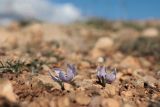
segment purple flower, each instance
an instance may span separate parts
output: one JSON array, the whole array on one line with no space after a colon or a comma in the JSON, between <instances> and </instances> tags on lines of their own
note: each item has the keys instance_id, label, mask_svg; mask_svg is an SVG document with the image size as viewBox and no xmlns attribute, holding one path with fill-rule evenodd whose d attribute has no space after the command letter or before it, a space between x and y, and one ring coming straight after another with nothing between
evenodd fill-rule
<instances>
[{"instance_id":1,"label":"purple flower","mask_svg":"<svg viewBox=\"0 0 160 107\"><path fill-rule=\"evenodd\" d=\"M111 73L107 73L106 78L107 83L111 84L116 78L116 67L114 70L113 69Z\"/></svg>"},{"instance_id":2,"label":"purple flower","mask_svg":"<svg viewBox=\"0 0 160 107\"><path fill-rule=\"evenodd\" d=\"M105 78L106 74L106 67L104 66L98 66L97 69L97 77L100 78Z\"/></svg>"},{"instance_id":3,"label":"purple flower","mask_svg":"<svg viewBox=\"0 0 160 107\"><path fill-rule=\"evenodd\" d=\"M97 69L97 73L98 83L102 85L104 88L106 83L107 83L111 84L116 78L116 69L112 70L113 71L109 73L108 71L107 73L107 70L105 66L98 66Z\"/></svg>"},{"instance_id":4,"label":"purple flower","mask_svg":"<svg viewBox=\"0 0 160 107\"><path fill-rule=\"evenodd\" d=\"M54 68L54 72L56 73L56 76L53 76L49 71L49 74L52 78L53 80L60 84L62 89L64 89L64 85L63 82L69 83L72 82L72 81L76 74L76 69L74 65L68 64L67 65L67 71L65 74L61 69L57 68Z\"/></svg>"}]
</instances>

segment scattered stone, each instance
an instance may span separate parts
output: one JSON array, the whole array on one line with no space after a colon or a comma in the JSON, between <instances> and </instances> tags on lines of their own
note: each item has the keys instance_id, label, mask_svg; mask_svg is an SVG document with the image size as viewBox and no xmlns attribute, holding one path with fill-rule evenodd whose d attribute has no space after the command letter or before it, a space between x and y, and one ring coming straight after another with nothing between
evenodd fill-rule
<instances>
[{"instance_id":1,"label":"scattered stone","mask_svg":"<svg viewBox=\"0 0 160 107\"><path fill-rule=\"evenodd\" d=\"M18 45L18 41L17 43L18 39L17 41L18 38L15 36L11 36L9 37L8 37L4 43L5 46L12 48L16 48Z\"/></svg>"},{"instance_id":2,"label":"scattered stone","mask_svg":"<svg viewBox=\"0 0 160 107\"><path fill-rule=\"evenodd\" d=\"M58 107L70 107L70 102L68 97L64 96L59 98L58 97L58 101L57 104L58 102Z\"/></svg>"},{"instance_id":3,"label":"scattered stone","mask_svg":"<svg viewBox=\"0 0 160 107\"><path fill-rule=\"evenodd\" d=\"M99 57L97 60L98 63L104 63L105 62L105 58L103 57Z\"/></svg>"},{"instance_id":4,"label":"scattered stone","mask_svg":"<svg viewBox=\"0 0 160 107\"><path fill-rule=\"evenodd\" d=\"M72 85L67 83L64 83L65 90L72 91L74 90Z\"/></svg>"},{"instance_id":5,"label":"scattered stone","mask_svg":"<svg viewBox=\"0 0 160 107\"><path fill-rule=\"evenodd\" d=\"M151 66L152 65L149 61L144 58L138 58L141 60L139 60L142 66L147 68Z\"/></svg>"},{"instance_id":6,"label":"scattered stone","mask_svg":"<svg viewBox=\"0 0 160 107\"><path fill-rule=\"evenodd\" d=\"M95 97L93 97L89 105L89 107L100 107L101 103L101 97L97 96Z\"/></svg>"},{"instance_id":7,"label":"scattered stone","mask_svg":"<svg viewBox=\"0 0 160 107\"><path fill-rule=\"evenodd\" d=\"M37 83L39 81L41 81L44 85L47 84L45 85L51 84L54 88L61 89L60 85L58 83L51 79L52 78L48 75L43 75L39 74L38 76L34 78L34 82Z\"/></svg>"},{"instance_id":8,"label":"scattered stone","mask_svg":"<svg viewBox=\"0 0 160 107\"><path fill-rule=\"evenodd\" d=\"M10 81L5 79L0 79L0 96L2 96L13 102L16 102L17 97L13 91L13 89L12 85Z\"/></svg>"},{"instance_id":9,"label":"scattered stone","mask_svg":"<svg viewBox=\"0 0 160 107\"><path fill-rule=\"evenodd\" d=\"M46 65L42 65L43 70L47 72L45 73L48 74L48 71L53 71Z\"/></svg>"},{"instance_id":10,"label":"scattered stone","mask_svg":"<svg viewBox=\"0 0 160 107\"><path fill-rule=\"evenodd\" d=\"M39 107L40 105L36 102L32 102L28 104L28 107Z\"/></svg>"},{"instance_id":11,"label":"scattered stone","mask_svg":"<svg viewBox=\"0 0 160 107\"><path fill-rule=\"evenodd\" d=\"M75 99L77 103L79 103L81 105L88 105L90 103L91 99L89 96L88 96L83 92L77 92L76 99Z\"/></svg>"},{"instance_id":12,"label":"scattered stone","mask_svg":"<svg viewBox=\"0 0 160 107\"><path fill-rule=\"evenodd\" d=\"M13 102L7 99L8 98L0 97L0 107L22 107L20 105L15 102ZM35 105L34 107L36 107Z\"/></svg>"},{"instance_id":13,"label":"scattered stone","mask_svg":"<svg viewBox=\"0 0 160 107\"><path fill-rule=\"evenodd\" d=\"M110 38L108 37L102 37L99 39L98 40L95 45L95 49L104 50L102 51L107 51L107 52L111 50L113 50L114 41Z\"/></svg>"},{"instance_id":14,"label":"scattered stone","mask_svg":"<svg viewBox=\"0 0 160 107\"><path fill-rule=\"evenodd\" d=\"M115 86L110 84L106 84L105 90L108 94L110 96L114 96L116 93L116 87Z\"/></svg>"},{"instance_id":15,"label":"scattered stone","mask_svg":"<svg viewBox=\"0 0 160 107\"><path fill-rule=\"evenodd\" d=\"M87 24L80 23L65 25L61 25L41 23L33 23L27 22L27 26L23 26L15 24L11 25L10 28L0 27L0 44L1 42L0 52L1 59L7 58L6 61L15 60L23 60L25 64L24 70L18 73L12 73L8 70L4 70L7 72L0 72L0 78L6 78L10 80L0 81L0 107L77 107L145 107L152 106L159 107L160 90L160 69L158 57L159 53L158 54L159 34L158 21L152 22L151 20L149 23L143 22L142 26L137 25L142 22L126 23L119 21L120 26L113 27L115 24L111 21L104 23L104 21L96 23L93 20L92 27ZM55 67L63 69L65 63L72 63L76 65L77 69L77 74L72 84L64 83L65 90L61 90L61 86L48 75L49 70L54 76L55 72L51 72L53 67ZM110 69L117 68L116 81L111 84L106 84L105 88L98 83L96 67L101 64L106 66ZM0 66L1 71L7 67L3 60L0 60L1 61ZM14 65L11 69L18 69L19 65ZM18 102L18 105L13 105ZM158 42L155 45L154 42ZM144 44L148 42L148 45ZM149 49L151 44L151 50ZM147 28L149 24L149 28ZM153 50L157 49L157 51ZM139 37L144 36L146 37Z\"/></svg>"},{"instance_id":16,"label":"scattered stone","mask_svg":"<svg viewBox=\"0 0 160 107\"><path fill-rule=\"evenodd\" d=\"M91 54L91 57L96 60L99 56L100 57L104 56L104 52L101 51L97 49L93 49L90 54Z\"/></svg>"},{"instance_id":17,"label":"scattered stone","mask_svg":"<svg viewBox=\"0 0 160 107\"><path fill-rule=\"evenodd\" d=\"M159 82L156 80L157 79L152 76L147 75L143 77L143 80L149 84L150 85L154 87L154 84Z\"/></svg>"},{"instance_id":18,"label":"scattered stone","mask_svg":"<svg viewBox=\"0 0 160 107\"><path fill-rule=\"evenodd\" d=\"M77 84L77 85L84 88L85 89L86 89L92 86L93 85L93 81L90 79L85 79L83 80L75 83Z\"/></svg>"},{"instance_id":19,"label":"scattered stone","mask_svg":"<svg viewBox=\"0 0 160 107\"><path fill-rule=\"evenodd\" d=\"M16 31L20 30L20 26L21 28L20 23L16 22L12 22L11 24L10 22L10 26L9 24L8 29L12 31Z\"/></svg>"},{"instance_id":20,"label":"scattered stone","mask_svg":"<svg viewBox=\"0 0 160 107\"><path fill-rule=\"evenodd\" d=\"M50 107L56 107L56 104L54 100L51 100L49 104Z\"/></svg>"},{"instance_id":21,"label":"scattered stone","mask_svg":"<svg viewBox=\"0 0 160 107\"><path fill-rule=\"evenodd\" d=\"M122 91L121 94L122 95L126 97L132 97L133 95L132 91Z\"/></svg>"},{"instance_id":22,"label":"scattered stone","mask_svg":"<svg viewBox=\"0 0 160 107\"><path fill-rule=\"evenodd\" d=\"M144 87L144 81L140 79L137 79L137 80L133 82L134 86L138 88L138 87L142 87L140 88Z\"/></svg>"},{"instance_id":23,"label":"scattered stone","mask_svg":"<svg viewBox=\"0 0 160 107\"><path fill-rule=\"evenodd\" d=\"M160 78L160 71L158 71L157 74Z\"/></svg>"},{"instance_id":24,"label":"scattered stone","mask_svg":"<svg viewBox=\"0 0 160 107\"><path fill-rule=\"evenodd\" d=\"M49 105L49 100L45 98L40 98L38 101L39 106L42 107L48 107Z\"/></svg>"},{"instance_id":25,"label":"scattered stone","mask_svg":"<svg viewBox=\"0 0 160 107\"><path fill-rule=\"evenodd\" d=\"M127 103L126 103L122 106L125 107L135 107L135 105Z\"/></svg>"},{"instance_id":26,"label":"scattered stone","mask_svg":"<svg viewBox=\"0 0 160 107\"><path fill-rule=\"evenodd\" d=\"M84 68L89 68L90 67L90 63L86 61L81 61L80 64L81 67Z\"/></svg>"},{"instance_id":27,"label":"scattered stone","mask_svg":"<svg viewBox=\"0 0 160 107\"><path fill-rule=\"evenodd\" d=\"M120 105L118 101L114 99L110 98L106 98L108 99L103 99L102 102L102 107L120 107Z\"/></svg>"},{"instance_id":28,"label":"scattered stone","mask_svg":"<svg viewBox=\"0 0 160 107\"><path fill-rule=\"evenodd\" d=\"M134 57L130 56L128 56L123 60L122 61L120 64L121 67L128 68L133 68L137 69L140 68L140 63L139 65L138 59L137 61Z\"/></svg>"},{"instance_id":29,"label":"scattered stone","mask_svg":"<svg viewBox=\"0 0 160 107\"><path fill-rule=\"evenodd\" d=\"M117 62L121 62L123 60L124 56L121 52L117 52L113 55L113 59Z\"/></svg>"},{"instance_id":30,"label":"scattered stone","mask_svg":"<svg viewBox=\"0 0 160 107\"><path fill-rule=\"evenodd\" d=\"M121 72L119 72L116 74L116 78L119 79L123 76L123 73Z\"/></svg>"},{"instance_id":31,"label":"scattered stone","mask_svg":"<svg viewBox=\"0 0 160 107\"><path fill-rule=\"evenodd\" d=\"M149 37L154 37L158 36L159 33L157 29L155 28L149 28L145 29L142 33L142 36Z\"/></svg>"},{"instance_id":32,"label":"scattered stone","mask_svg":"<svg viewBox=\"0 0 160 107\"><path fill-rule=\"evenodd\" d=\"M122 30L118 31L118 34L117 34L120 39L133 39L139 36L141 34L139 32L134 29L128 28L124 28L126 29L120 29ZM132 36L128 36L131 35L132 34Z\"/></svg>"}]
</instances>

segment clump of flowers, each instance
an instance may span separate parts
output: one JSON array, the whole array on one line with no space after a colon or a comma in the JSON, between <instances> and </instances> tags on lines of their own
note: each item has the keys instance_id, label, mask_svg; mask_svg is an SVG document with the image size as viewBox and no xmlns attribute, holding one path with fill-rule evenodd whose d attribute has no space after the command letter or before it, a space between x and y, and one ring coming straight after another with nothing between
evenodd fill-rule
<instances>
[{"instance_id":1,"label":"clump of flowers","mask_svg":"<svg viewBox=\"0 0 160 107\"><path fill-rule=\"evenodd\" d=\"M98 83L104 87L105 87L106 83L111 84L116 78L116 69L113 69L112 72L107 72L107 68L104 66L98 66L97 69L97 73Z\"/></svg>"},{"instance_id":2,"label":"clump of flowers","mask_svg":"<svg viewBox=\"0 0 160 107\"><path fill-rule=\"evenodd\" d=\"M56 73L56 76L53 76L49 71L49 74L55 82L56 82L60 85L62 90L65 90L64 86L64 82L69 83L71 83L76 74L76 69L74 65L68 64L67 65L67 71L65 74L64 71L63 71L59 68L54 68L54 72Z\"/></svg>"}]
</instances>

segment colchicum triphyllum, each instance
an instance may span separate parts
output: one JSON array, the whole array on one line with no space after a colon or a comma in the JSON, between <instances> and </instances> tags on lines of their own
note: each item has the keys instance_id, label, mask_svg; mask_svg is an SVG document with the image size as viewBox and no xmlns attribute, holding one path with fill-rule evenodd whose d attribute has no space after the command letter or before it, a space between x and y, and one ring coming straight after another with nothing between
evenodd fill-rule
<instances>
[{"instance_id":1,"label":"colchicum triphyllum","mask_svg":"<svg viewBox=\"0 0 160 107\"><path fill-rule=\"evenodd\" d=\"M116 69L112 70L113 71L109 73L108 71L107 73L107 68L104 66L98 66L97 69L97 73L98 83L102 85L104 88L106 83L111 84L116 78Z\"/></svg>"},{"instance_id":2,"label":"colchicum triphyllum","mask_svg":"<svg viewBox=\"0 0 160 107\"><path fill-rule=\"evenodd\" d=\"M54 68L54 72L56 73L56 76L53 76L49 71L49 74L52 78L53 80L60 84L62 90L66 89L64 87L64 82L68 83L72 82L72 81L76 74L76 69L74 65L68 64L67 65L67 71L65 74L64 71L63 71L59 68Z\"/></svg>"}]
</instances>

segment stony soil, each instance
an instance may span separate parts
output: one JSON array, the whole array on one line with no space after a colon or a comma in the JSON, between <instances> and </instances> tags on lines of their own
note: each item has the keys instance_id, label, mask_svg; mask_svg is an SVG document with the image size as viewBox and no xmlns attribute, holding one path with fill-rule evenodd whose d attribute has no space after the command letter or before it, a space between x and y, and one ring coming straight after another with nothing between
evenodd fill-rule
<instances>
[{"instance_id":1,"label":"stony soil","mask_svg":"<svg viewBox=\"0 0 160 107\"><path fill-rule=\"evenodd\" d=\"M0 56L1 60L0 69L0 107L160 107L160 53L159 55L160 49L160 21L136 22L110 22L92 21L87 23L79 23L67 25L60 25L40 23L30 23L26 25L20 24L16 22L7 27L0 27ZM76 65L77 71L77 75L74 79L74 85L65 83L65 90L61 90L60 86L48 76L48 71L53 71L52 67L59 67L66 70L66 63L72 63ZM117 68L117 79L111 84L106 84L106 87L103 87L97 83L96 72L96 67L100 64L106 65L108 69Z\"/></svg>"}]
</instances>

